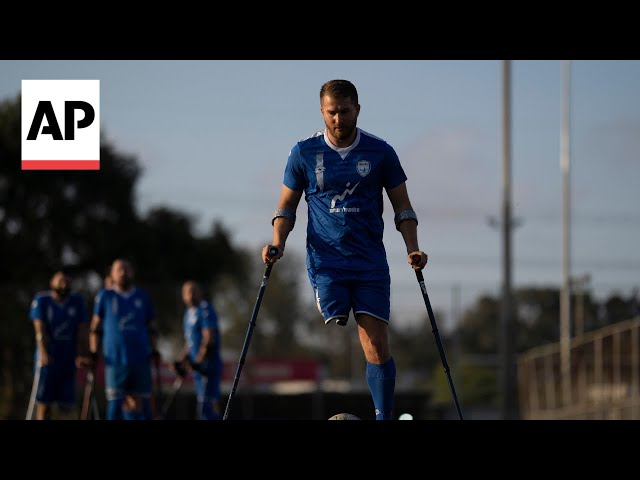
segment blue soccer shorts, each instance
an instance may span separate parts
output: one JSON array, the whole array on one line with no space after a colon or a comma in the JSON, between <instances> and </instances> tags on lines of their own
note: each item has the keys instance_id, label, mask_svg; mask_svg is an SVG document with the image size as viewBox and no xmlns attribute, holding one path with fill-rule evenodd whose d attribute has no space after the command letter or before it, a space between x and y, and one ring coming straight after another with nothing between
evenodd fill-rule
<instances>
[{"instance_id":1,"label":"blue soccer shorts","mask_svg":"<svg viewBox=\"0 0 640 480\"><path fill-rule=\"evenodd\" d=\"M220 386L221 376L217 373L209 376L205 376L197 372L193 372L194 389L195 389L197 400L200 402L204 400L211 401L219 400L221 395L220 390Z\"/></svg>"},{"instance_id":2,"label":"blue soccer shorts","mask_svg":"<svg viewBox=\"0 0 640 480\"><path fill-rule=\"evenodd\" d=\"M35 401L41 404L56 404L66 407L73 407L76 403L76 370L75 365L58 365L54 363L40 367L39 377L36 381L38 382Z\"/></svg>"},{"instance_id":3,"label":"blue soccer shorts","mask_svg":"<svg viewBox=\"0 0 640 480\"><path fill-rule=\"evenodd\" d=\"M338 325L346 325L351 311L355 314L364 313L389 323L390 313L390 275L388 270L360 271L348 271L333 269L323 268L319 269L308 269L309 278L313 289L317 307L324 319L326 325L334 319Z\"/></svg>"},{"instance_id":4,"label":"blue soccer shorts","mask_svg":"<svg viewBox=\"0 0 640 480\"><path fill-rule=\"evenodd\" d=\"M132 395L147 398L151 396L152 380L150 363L142 363L144 364L124 365L105 365L105 378L106 396L107 400L123 399L125 395Z\"/></svg>"},{"instance_id":5,"label":"blue soccer shorts","mask_svg":"<svg viewBox=\"0 0 640 480\"><path fill-rule=\"evenodd\" d=\"M194 387L197 398L199 402L204 400L213 401L220 399L221 395L220 386L222 375L222 364L211 359L207 359L200 365L201 371L193 371L192 376L194 383Z\"/></svg>"}]
</instances>

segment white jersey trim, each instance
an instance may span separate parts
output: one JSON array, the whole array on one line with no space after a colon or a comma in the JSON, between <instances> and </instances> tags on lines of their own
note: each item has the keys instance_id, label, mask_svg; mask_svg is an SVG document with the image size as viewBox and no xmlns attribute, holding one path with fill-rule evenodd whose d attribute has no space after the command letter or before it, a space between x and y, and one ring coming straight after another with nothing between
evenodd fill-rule
<instances>
[{"instance_id":1,"label":"white jersey trim","mask_svg":"<svg viewBox=\"0 0 640 480\"><path fill-rule=\"evenodd\" d=\"M357 131L355 140L350 146L342 148L335 146L329 139L326 130L327 129L323 130L324 139L327 146L338 153L343 160L348 154L348 153L357 147L359 143L360 139L360 129L356 128Z\"/></svg>"}]
</instances>

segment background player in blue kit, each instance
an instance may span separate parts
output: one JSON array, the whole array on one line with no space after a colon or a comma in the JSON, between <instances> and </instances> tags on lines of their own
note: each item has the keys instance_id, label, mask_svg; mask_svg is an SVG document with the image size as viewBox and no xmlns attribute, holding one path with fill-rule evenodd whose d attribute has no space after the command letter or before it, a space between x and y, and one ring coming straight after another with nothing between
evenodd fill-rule
<instances>
[{"instance_id":1,"label":"background player in blue kit","mask_svg":"<svg viewBox=\"0 0 640 480\"><path fill-rule=\"evenodd\" d=\"M123 420L152 419L150 400L152 388L151 360L159 364L160 358L157 348L157 331L154 308L146 290L135 286L133 268L128 260L118 259L113 262L110 273L112 284L111 288L104 288L96 295L90 332L90 350L95 360L101 347L104 358L107 405L107 420ZM99 334L103 335L101 345Z\"/></svg>"},{"instance_id":2,"label":"background player in blue kit","mask_svg":"<svg viewBox=\"0 0 640 480\"><path fill-rule=\"evenodd\" d=\"M360 108L356 87L348 80L331 80L322 86L320 92L320 107L326 128L295 144L288 157L279 202L272 221L273 229L272 244L263 247L262 258L265 264L273 264L284 254L286 240L296 222L296 210L303 193L308 206L306 262L317 305L327 325L332 321L345 326L352 310L366 361L366 379L371 392L377 421L392 419L396 369L388 344L388 325L390 317L390 276L383 239L383 190L385 190L394 210L394 222L405 243L408 263L415 269L423 269L427 262L427 255L419 249L417 235L417 216L410 202L405 182L407 178L394 149L383 140L356 127ZM272 257L267 254L271 245L278 247L279 253ZM413 255L419 255L420 263L412 264Z\"/></svg>"},{"instance_id":3,"label":"background player in blue kit","mask_svg":"<svg viewBox=\"0 0 640 480\"><path fill-rule=\"evenodd\" d=\"M76 368L88 365L87 344L88 312L84 298L78 293L70 291L72 280L69 274L63 271L57 271L50 280L50 290L37 293L31 303L30 319L33 323L36 338L34 390L35 419L42 420L52 418L52 407L55 403L59 409L60 418L77 418L76 405Z\"/></svg>"},{"instance_id":4,"label":"background player in blue kit","mask_svg":"<svg viewBox=\"0 0 640 480\"><path fill-rule=\"evenodd\" d=\"M193 281L186 281L182 287L182 298L186 308L183 317L183 328L185 344L179 362L180 366L184 368L191 368L192 372L198 404L198 418L202 420L221 420L220 387L222 368L221 347L217 313L211 303L204 299L201 286Z\"/></svg>"}]
</instances>

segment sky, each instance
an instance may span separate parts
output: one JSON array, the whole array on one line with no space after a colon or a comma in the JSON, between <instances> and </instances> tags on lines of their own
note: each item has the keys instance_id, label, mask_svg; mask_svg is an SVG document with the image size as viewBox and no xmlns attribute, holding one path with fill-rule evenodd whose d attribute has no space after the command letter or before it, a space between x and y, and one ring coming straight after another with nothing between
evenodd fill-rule
<instances>
[{"instance_id":1,"label":"sky","mask_svg":"<svg viewBox=\"0 0 640 480\"><path fill-rule=\"evenodd\" d=\"M408 176L407 190L419 218L418 235L420 247L430 256L423 275L440 330L449 330L481 294L499 295L503 279L503 246L500 225L503 193L502 60L4 60L0 62L0 100L20 94L22 79L100 79L100 118L102 133L120 152L135 157L143 169L136 191L140 214L159 204L174 207L194 216L199 233L206 231L218 220L230 231L234 243L259 257L261 246L271 241L271 218L278 201L287 154L296 142L325 127L319 109L319 88L326 80L347 78L357 86L361 108L357 126L387 141L395 149ZM640 60L574 60L570 62L570 257L572 277L590 276L589 290L600 301L614 293L629 296L640 281ZM559 287L562 281L562 176L560 168L560 134L562 122L562 60L515 60L511 62L511 206L514 223L512 238L512 287ZM426 319L426 310L414 272L406 262L405 244L393 224L393 211L385 195L385 242L391 273L391 321L407 326ZM287 242L287 253L305 256L306 203L303 198L298 209L298 221ZM306 272L301 271L301 292L313 300Z\"/></svg>"}]
</instances>

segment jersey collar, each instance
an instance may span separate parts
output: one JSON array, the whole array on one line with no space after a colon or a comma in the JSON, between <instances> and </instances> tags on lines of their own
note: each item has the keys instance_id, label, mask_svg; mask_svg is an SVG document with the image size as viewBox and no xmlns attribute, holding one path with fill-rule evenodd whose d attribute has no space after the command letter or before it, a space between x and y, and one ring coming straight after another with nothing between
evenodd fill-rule
<instances>
[{"instance_id":1,"label":"jersey collar","mask_svg":"<svg viewBox=\"0 0 640 480\"><path fill-rule=\"evenodd\" d=\"M359 143L360 139L360 128L356 126L356 136L354 142L350 146L342 148L335 146L329 139L327 134L326 127L323 131L324 140L328 147L335 151L340 155L343 160L347 156L349 152L356 148Z\"/></svg>"}]
</instances>

